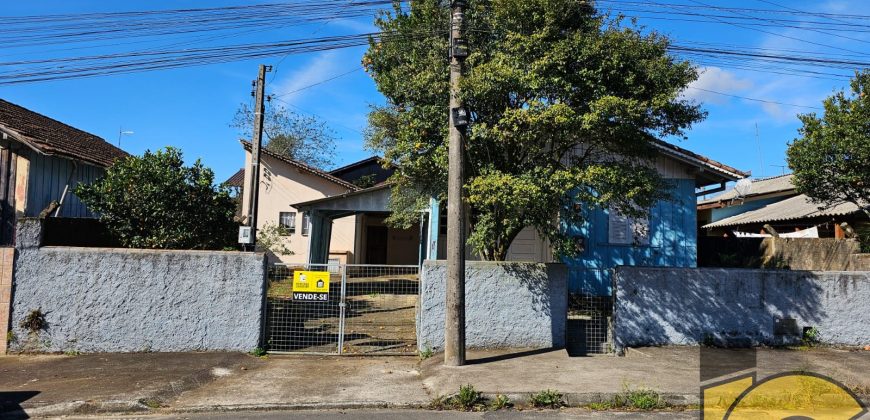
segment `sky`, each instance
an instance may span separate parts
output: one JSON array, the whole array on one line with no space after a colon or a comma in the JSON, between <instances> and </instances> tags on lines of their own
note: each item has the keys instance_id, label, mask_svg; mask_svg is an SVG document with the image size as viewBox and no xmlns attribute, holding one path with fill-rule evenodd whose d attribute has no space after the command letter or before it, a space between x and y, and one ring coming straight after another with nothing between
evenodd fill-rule
<instances>
[{"instance_id":1,"label":"sky","mask_svg":"<svg viewBox=\"0 0 870 420\"><path fill-rule=\"evenodd\" d=\"M337 135L335 167L371 156L373 152L364 149L363 135L370 106L385 102L366 72L356 71L366 47L131 74L0 86L1 98L49 116L118 144L120 131L134 132L120 137L122 149L134 154L170 145L180 148L188 161L199 158L216 172L217 181L223 181L243 166L244 156L238 141L240 133L229 125L240 103L250 103L251 82L256 76L258 64L273 65L273 72L267 75L267 93L275 95L281 104L297 112L322 119ZM702 74L683 95L702 104L709 117L689 130L686 140L670 139L678 145L760 177L784 174L786 144L798 136L798 113L814 112L824 98L849 85L844 78L773 73L775 66L762 71L751 63L709 61L695 62ZM870 56L870 32L828 32L805 27L737 26L708 19L676 20L666 14L626 12L647 28L668 35L677 43L715 43L817 55ZM30 2L5 2L0 17L210 7L262 3L242 0L175 1L161 0L94 1L45 0ZM224 39L211 40L209 45L273 41L285 39L370 32L374 30L369 17L349 20L341 19L302 26L259 31L241 30ZM865 0L801 1L779 0L775 3L808 12L816 12L870 15L870 3ZM762 0L662 0L658 3L739 7L748 9L777 8ZM37 49L10 49L0 46L0 59L34 57L42 52ZM614 1L602 2L604 8L616 5Z\"/></svg>"}]
</instances>

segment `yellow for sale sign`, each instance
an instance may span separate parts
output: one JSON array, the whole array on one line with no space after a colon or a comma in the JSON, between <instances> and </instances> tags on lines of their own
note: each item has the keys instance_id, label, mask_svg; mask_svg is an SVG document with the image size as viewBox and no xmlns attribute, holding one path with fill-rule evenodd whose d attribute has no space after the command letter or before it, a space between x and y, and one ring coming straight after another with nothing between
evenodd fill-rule
<instances>
[{"instance_id":1,"label":"yellow for sale sign","mask_svg":"<svg viewBox=\"0 0 870 420\"><path fill-rule=\"evenodd\" d=\"M294 275L292 291L294 300L310 301L328 301L330 273L326 271L295 271Z\"/></svg>"}]
</instances>

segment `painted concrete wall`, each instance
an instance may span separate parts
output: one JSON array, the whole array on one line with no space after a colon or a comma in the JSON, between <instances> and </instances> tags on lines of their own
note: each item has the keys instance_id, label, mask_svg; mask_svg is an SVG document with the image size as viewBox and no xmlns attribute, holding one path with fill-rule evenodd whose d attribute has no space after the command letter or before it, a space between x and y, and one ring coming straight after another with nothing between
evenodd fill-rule
<instances>
[{"instance_id":1,"label":"painted concrete wall","mask_svg":"<svg viewBox=\"0 0 870 420\"><path fill-rule=\"evenodd\" d=\"M259 198L257 224L259 229L268 224L278 224L280 212L296 212L296 231L286 237L285 242L294 255L280 256L273 260L291 264L307 263L309 254L309 237L302 234L302 213L290 204L309 201L345 193L349 189L324 178L295 168L269 156L262 154L262 167L261 183L259 189ZM332 228L330 252L350 252L352 261L357 250L353 247L357 221L355 215L335 220ZM244 189L242 215L247 215L249 189ZM245 169L249 167L251 154L246 151ZM249 185L251 175L246 171L244 185Z\"/></svg>"},{"instance_id":2,"label":"painted concrete wall","mask_svg":"<svg viewBox=\"0 0 870 420\"><path fill-rule=\"evenodd\" d=\"M823 272L771 270L657 268L620 267L615 270L614 338L617 348L651 345L696 345L709 339L722 344L781 344L799 341L804 328L815 327L820 332L822 341L831 344L864 346L870 341L870 312L866 311L870 298L870 272Z\"/></svg>"},{"instance_id":3,"label":"painted concrete wall","mask_svg":"<svg viewBox=\"0 0 870 420\"><path fill-rule=\"evenodd\" d=\"M9 349L13 351L56 352L63 351L99 352L174 351L248 351L259 346L264 306L265 258L263 254L209 251L175 251L98 248L38 247L39 225L31 220L19 221L18 251L13 287L11 325L16 338ZM37 308L44 314L49 327L34 335L20 326L21 321Z\"/></svg>"},{"instance_id":4,"label":"painted concrete wall","mask_svg":"<svg viewBox=\"0 0 870 420\"><path fill-rule=\"evenodd\" d=\"M567 316L567 273L565 265L510 262L490 262L468 261L466 269L466 328L467 346L473 348L539 348L564 347ZM417 337L419 349L442 350L444 341L446 261L425 261L421 271L421 296L417 322Z\"/></svg>"},{"instance_id":5,"label":"painted concrete wall","mask_svg":"<svg viewBox=\"0 0 870 420\"><path fill-rule=\"evenodd\" d=\"M65 186L70 182L70 190L80 183L91 183L104 174L105 169L79 162L75 166L72 160L54 156L47 156L31 151L28 155L28 181L26 185L26 203L24 207L24 217L35 217L53 201L60 201ZM69 190L59 214L63 217L94 217L93 213Z\"/></svg>"}]
</instances>

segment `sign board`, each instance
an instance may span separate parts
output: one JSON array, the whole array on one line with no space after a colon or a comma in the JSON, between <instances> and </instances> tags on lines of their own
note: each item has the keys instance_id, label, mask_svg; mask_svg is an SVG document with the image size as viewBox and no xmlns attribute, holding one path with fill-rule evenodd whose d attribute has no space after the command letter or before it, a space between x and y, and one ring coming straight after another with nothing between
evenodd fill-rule
<instances>
[{"instance_id":1,"label":"sign board","mask_svg":"<svg viewBox=\"0 0 870 420\"><path fill-rule=\"evenodd\" d=\"M295 271L294 274L292 289L293 295L293 300L308 301L314 301L325 302L329 300L329 291L330 273L326 271Z\"/></svg>"}]
</instances>

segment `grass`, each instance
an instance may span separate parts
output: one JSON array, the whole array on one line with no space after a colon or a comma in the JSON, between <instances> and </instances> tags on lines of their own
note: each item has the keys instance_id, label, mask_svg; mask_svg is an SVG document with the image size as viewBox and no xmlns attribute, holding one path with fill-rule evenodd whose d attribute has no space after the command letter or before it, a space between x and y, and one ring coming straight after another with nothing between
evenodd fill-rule
<instances>
[{"instance_id":1,"label":"grass","mask_svg":"<svg viewBox=\"0 0 870 420\"><path fill-rule=\"evenodd\" d=\"M530 403L537 408L558 408L564 406L563 395L560 393L553 390L547 389L534 394L530 398Z\"/></svg>"},{"instance_id":2,"label":"grass","mask_svg":"<svg viewBox=\"0 0 870 420\"><path fill-rule=\"evenodd\" d=\"M260 347L256 347L248 353L251 355L257 357L263 357L267 354L266 350Z\"/></svg>"},{"instance_id":3,"label":"grass","mask_svg":"<svg viewBox=\"0 0 870 420\"><path fill-rule=\"evenodd\" d=\"M431 347L427 346L424 349L419 352L419 356L421 360L425 360L432 357L434 354L434 352Z\"/></svg>"},{"instance_id":4,"label":"grass","mask_svg":"<svg viewBox=\"0 0 870 420\"><path fill-rule=\"evenodd\" d=\"M493 400L488 402L481 392L477 391L471 384L461 386L457 394L450 396L439 395L432 399L428 405L429 410L449 410L472 411L500 410L509 408L514 406L507 396L499 394Z\"/></svg>"},{"instance_id":5,"label":"grass","mask_svg":"<svg viewBox=\"0 0 870 420\"><path fill-rule=\"evenodd\" d=\"M604 410L621 409L647 411L671 408L671 405L665 401L659 392L648 388L642 388L632 389L627 386L624 386L623 392L606 401L597 402L588 404L586 407L592 410Z\"/></svg>"}]
</instances>

